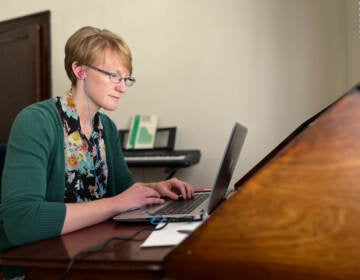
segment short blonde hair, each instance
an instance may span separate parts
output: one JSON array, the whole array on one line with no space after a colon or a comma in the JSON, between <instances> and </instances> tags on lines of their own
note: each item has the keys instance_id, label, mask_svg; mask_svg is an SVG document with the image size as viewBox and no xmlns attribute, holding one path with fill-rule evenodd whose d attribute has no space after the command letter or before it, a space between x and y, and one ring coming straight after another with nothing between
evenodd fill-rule
<instances>
[{"instance_id":1,"label":"short blonde hair","mask_svg":"<svg viewBox=\"0 0 360 280\"><path fill-rule=\"evenodd\" d=\"M121 37L106 29L101 29L89 26L85 26L76 31L68 40L65 46L65 58L64 60L66 73L71 81L72 85L76 85L77 78L73 72L72 67L72 63L76 61L81 65L92 65L98 58L101 55L109 48L119 54L126 68L132 73L132 57L131 52L127 44Z\"/></svg>"}]
</instances>

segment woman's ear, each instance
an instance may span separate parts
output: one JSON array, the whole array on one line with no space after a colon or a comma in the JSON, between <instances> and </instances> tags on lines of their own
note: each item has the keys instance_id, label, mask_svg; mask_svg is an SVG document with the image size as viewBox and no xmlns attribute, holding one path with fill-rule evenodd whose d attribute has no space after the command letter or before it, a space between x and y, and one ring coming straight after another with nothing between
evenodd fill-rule
<instances>
[{"instance_id":1,"label":"woman's ear","mask_svg":"<svg viewBox=\"0 0 360 280\"><path fill-rule=\"evenodd\" d=\"M72 69L74 74L77 78L81 80L85 78L85 76L84 67L77 62L73 62L72 65Z\"/></svg>"}]
</instances>

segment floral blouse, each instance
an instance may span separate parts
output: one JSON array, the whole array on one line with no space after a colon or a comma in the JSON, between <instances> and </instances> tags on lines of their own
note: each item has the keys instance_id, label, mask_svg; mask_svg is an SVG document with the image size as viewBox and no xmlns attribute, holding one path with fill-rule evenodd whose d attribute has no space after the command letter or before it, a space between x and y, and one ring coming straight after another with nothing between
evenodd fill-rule
<instances>
[{"instance_id":1,"label":"floral blouse","mask_svg":"<svg viewBox=\"0 0 360 280\"><path fill-rule=\"evenodd\" d=\"M71 93L66 93L64 96L56 98L56 105L63 123L64 137L65 169L65 180L64 203L75 202L81 202L95 200L103 197L106 193L108 172L106 161L106 151L103 136L103 128L100 120L99 113L96 113L93 120L93 131L89 140L81 131L80 120Z\"/></svg>"}]
</instances>

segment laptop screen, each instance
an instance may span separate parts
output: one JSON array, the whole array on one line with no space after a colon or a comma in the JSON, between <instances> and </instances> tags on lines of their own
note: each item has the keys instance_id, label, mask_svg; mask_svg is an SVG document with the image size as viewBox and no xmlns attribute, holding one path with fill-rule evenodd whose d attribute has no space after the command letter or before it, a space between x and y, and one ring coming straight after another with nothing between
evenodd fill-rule
<instances>
[{"instance_id":1,"label":"laptop screen","mask_svg":"<svg viewBox=\"0 0 360 280\"><path fill-rule=\"evenodd\" d=\"M213 188L213 192L209 201L207 213L211 214L221 202L225 195L227 191L235 168L242 148L247 134L247 128L239 123L235 123L228 143L224 153L222 161L220 164L220 168L217 175Z\"/></svg>"}]
</instances>

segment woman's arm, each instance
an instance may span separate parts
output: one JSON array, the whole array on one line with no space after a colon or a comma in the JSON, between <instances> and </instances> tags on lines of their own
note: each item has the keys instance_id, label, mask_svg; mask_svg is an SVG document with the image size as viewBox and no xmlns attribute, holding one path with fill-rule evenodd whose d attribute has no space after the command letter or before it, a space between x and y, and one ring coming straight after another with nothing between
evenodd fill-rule
<instances>
[{"instance_id":1,"label":"woman's arm","mask_svg":"<svg viewBox=\"0 0 360 280\"><path fill-rule=\"evenodd\" d=\"M88 226L93 225L108 219L123 211L136 206L144 206L148 204L159 204L165 202L160 196L159 192L142 184L136 183L122 193L112 197L89 202L79 203L66 203L66 212L65 221L61 233L62 234L68 233Z\"/></svg>"},{"instance_id":2,"label":"woman's arm","mask_svg":"<svg viewBox=\"0 0 360 280\"><path fill-rule=\"evenodd\" d=\"M89 202L79 203L66 203L66 213L64 225L61 234L68 233L101 222L110 218L121 212L136 206L144 206L150 204L159 204L164 203L164 199L161 197L168 197L172 199L178 199L178 194L181 194L184 199L192 198L194 193L193 188L188 184L177 179L174 178L169 180L155 183L150 183L146 184L142 183L136 183L122 193L112 197Z\"/></svg>"}]
</instances>

